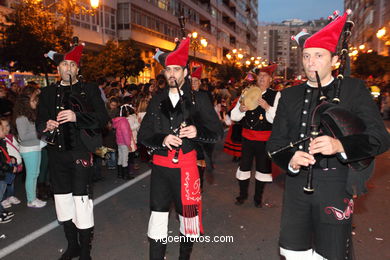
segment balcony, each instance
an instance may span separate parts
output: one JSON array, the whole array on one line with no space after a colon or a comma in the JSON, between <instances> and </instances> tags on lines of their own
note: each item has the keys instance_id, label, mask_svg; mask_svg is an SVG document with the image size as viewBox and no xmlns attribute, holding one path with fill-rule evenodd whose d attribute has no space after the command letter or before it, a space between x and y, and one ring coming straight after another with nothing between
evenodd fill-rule
<instances>
[{"instance_id":1,"label":"balcony","mask_svg":"<svg viewBox=\"0 0 390 260\"><path fill-rule=\"evenodd\" d=\"M236 8L233 2L228 0L223 0L223 3L227 10L235 17L236 15Z\"/></svg>"},{"instance_id":2,"label":"balcony","mask_svg":"<svg viewBox=\"0 0 390 260\"><path fill-rule=\"evenodd\" d=\"M224 15L223 14L222 20L223 24L224 24L228 27L235 32L236 32L236 24L234 20L228 16Z\"/></svg>"}]
</instances>

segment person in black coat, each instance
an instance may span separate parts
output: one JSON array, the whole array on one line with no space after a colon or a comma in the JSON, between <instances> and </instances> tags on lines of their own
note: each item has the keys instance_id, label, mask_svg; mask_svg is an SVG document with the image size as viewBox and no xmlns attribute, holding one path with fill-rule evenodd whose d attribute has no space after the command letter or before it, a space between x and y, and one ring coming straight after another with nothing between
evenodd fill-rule
<instances>
[{"instance_id":1,"label":"person in black coat","mask_svg":"<svg viewBox=\"0 0 390 260\"><path fill-rule=\"evenodd\" d=\"M49 144L48 149L49 167L54 194L55 206L58 220L64 223L64 230L69 246L60 259L64 260L79 256L83 259L91 259L90 254L94 223L91 181L93 158L92 154L101 144L101 136L99 130L105 126L109 119L104 103L97 85L82 83L77 76L79 71L79 66L83 45L77 45L69 53L62 55L51 51L47 55L54 60L61 77L61 81L43 89L39 101L36 126L39 133L46 136Z\"/></svg>"},{"instance_id":2,"label":"person in black coat","mask_svg":"<svg viewBox=\"0 0 390 260\"><path fill-rule=\"evenodd\" d=\"M248 197L248 191L250 180L252 167L254 158L256 163L254 203L255 207L262 208L262 199L264 191L265 183L272 182L272 166L271 161L265 150L266 145L271 133L272 125L280 95L280 93L270 88L273 74L278 65L274 64L256 70L256 85L252 85L251 88L257 88L260 93L258 100L256 102L257 107L251 109L241 102L242 97L231 112L231 117L233 121L240 122L242 126L242 152L239 167L236 172L236 176L239 186L239 196L236 197L235 205L242 205ZM243 98L247 93L241 95Z\"/></svg>"},{"instance_id":3,"label":"person in black coat","mask_svg":"<svg viewBox=\"0 0 390 260\"><path fill-rule=\"evenodd\" d=\"M148 230L148 236L150 240L150 260L164 259L168 232L169 208L174 201L176 211L179 215L181 236L180 243L180 259L189 259L193 245L190 238L197 238L203 232L201 214L201 197L199 173L196 162L197 158L196 152L197 142L216 142L223 134L222 126L214 109L206 94L198 92L192 92L191 88L186 79L188 71L186 67L188 58L189 38L185 38L172 53L164 53L158 51L155 57L165 68L165 75L168 81L169 88L164 89L150 101L146 114L142 121L138 136L138 141L147 147L153 154L150 195L150 203L151 213Z\"/></svg>"},{"instance_id":4,"label":"person in black coat","mask_svg":"<svg viewBox=\"0 0 390 260\"><path fill-rule=\"evenodd\" d=\"M294 37L303 47L303 64L308 81L300 85L288 88L282 91L273 126L272 133L267 145L267 151L275 151L286 146L315 132L310 130L313 115L318 103L318 86L322 86L321 90L328 101L338 96L340 103L336 106L359 117L364 123L366 129L362 132L343 136L329 135L320 135L301 144L296 147L284 150L272 156L274 162L287 171L285 186L279 243L281 253L287 260L294 259L352 259L353 254L352 249L351 225L354 208L353 197L364 192L364 182L373 169L372 164L367 168L354 168L354 163L369 159L388 150L390 143L389 135L386 130L377 108L369 93L361 80L345 77L342 81L340 96L336 92L338 79L334 79L331 72L339 57L334 55L339 38L347 18L347 12L310 37L305 31ZM307 184L308 168L310 164L312 168L314 194ZM322 124L319 131L324 132L326 128ZM317 82L316 73L318 73L319 81Z\"/></svg>"}]
</instances>

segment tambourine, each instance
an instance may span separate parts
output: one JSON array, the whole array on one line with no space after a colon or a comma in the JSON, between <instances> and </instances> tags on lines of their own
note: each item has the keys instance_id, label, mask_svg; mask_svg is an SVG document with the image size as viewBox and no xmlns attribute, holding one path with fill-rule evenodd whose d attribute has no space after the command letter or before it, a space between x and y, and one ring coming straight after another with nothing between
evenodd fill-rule
<instances>
[{"instance_id":1,"label":"tambourine","mask_svg":"<svg viewBox=\"0 0 390 260\"><path fill-rule=\"evenodd\" d=\"M259 105L258 101L261 96L262 96L262 92L260 88L256 86L253 85L248 88L244 90L242 95L240 103L246 106L248 110L252 110L256 109Z\"/></svg>"}]
</instances>

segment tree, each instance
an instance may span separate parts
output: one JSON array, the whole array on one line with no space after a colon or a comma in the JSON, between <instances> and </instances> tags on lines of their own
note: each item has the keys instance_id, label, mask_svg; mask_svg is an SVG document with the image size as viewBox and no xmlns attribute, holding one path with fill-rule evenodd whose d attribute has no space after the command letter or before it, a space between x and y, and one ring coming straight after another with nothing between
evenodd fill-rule
<instances>
[{"instance_id":1,"label":"tree","mask_svg":"<svg viewBox=\"0 0 390 260\"><path fill-rule=\"evenodd\" d=\"M10 70L30 71L36 74L44 72L46 74L51 70L44 55L50 50L54 50L59 52L63 52L69 48L69 44L72 36L72 29L66 26L64 20L56 19L55 14L51 13L40 1L26 0L19 3L14 6L14 11L5 16L7 22L0 24L0 52L1 58L0 65Z\"/></svg>"},{"instance_id":2,"label":"tree","mask_svg":"<svg viewBox=\"0 0 390 260\"><path fill-rule=\"evenodd\" d=\"M233 78L236 82L242 79L244 74L240 68L235 65L231 63L223 63L222 65L218 67L218 71L216 77L222 81L226 82Z\"/></svg>"},{"instance_id":3,"label":"tree","mask_svg":"<svg viewBox=\"0 0 390 260\"><path fill-rule=\"evenodd\" d=\"M357 57L353 64L354 65L353 70L354 74L356 74L361 77L366 78L371 75L375 78L383 77L386 73L390 73L390 57L379 55L376 51L371 53L360 53Z\"/></svg>"},{"instance_id":4,"label":"tree","mask_svg":"<svg viewBox=\"0 0 390 260\"><path fill-rule=\"evenodd\" d=\"M127 40L118 42L108 41L106 45L102 51L96 55L88 54L83 59L83 71L84 77L88 80L95 80L100 77L117 77L121 80L127 81L128 78L132 76L138 76L140 72L145 68L145 64L141 57L141 53L140 49L136 48L132 40Z\"/></svg>"}]
</instances>

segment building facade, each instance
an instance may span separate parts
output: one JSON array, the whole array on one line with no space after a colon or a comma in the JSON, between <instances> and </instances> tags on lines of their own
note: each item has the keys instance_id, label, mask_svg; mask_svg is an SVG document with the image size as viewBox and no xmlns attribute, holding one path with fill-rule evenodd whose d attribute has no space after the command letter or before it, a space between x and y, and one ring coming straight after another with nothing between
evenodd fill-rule
<instances>
[{"instance_id":1,"label":"building facade","mask_svg":"<svg viewBox=\"0 0 390 260\"><path fill-rule=\"evenodd\" d=\"M295 42L291 40L291 36L298 34L302 29L306 29L311 34L316 32L326 25L328 21L324 19L316 20L307 22L297 19L291 19L278 24L274 24L260 25L258 28L258 46L259 54L264 61L273 63L275 62L279 64L277 73L285 78L292 75L297 76L303 74L302 55L301 51Z\"/></svg>"},{"instance_id":2,"label":"building facade","mask_svg":"<svg viewBox=\"0 0 390 260\"><path fill-rule=\"evenodd\" d=\"M197 41L201 39L206 39L207 43L207 47L203 47L198 44L191 44L190 51L190 56L198 63L202 63L207 68L223 62L227 53L236 48L241 48L249 55L256 55L257 51L257 14L258 4L257 0L159 0L118 0L118 40L134 39L143 51L144 59L150 71L150 76L153 77L162 69L152 58L156 47L165 50L172 50L174 46L173 42L175 38L182 35L178 20L178 18L182 13L186 18L185 29L186 33L197 32L198 36ZM149 73L146 69L145 73Z\"/></svg>"},{"instance_id":3,"label":"building facade","mask_svg":"<svg viewBox=\"0 0 390 260\"><path fill-rule=\"evenodd\" d=\"M372 50L377 51L379 54L388 56L390 47L390 2L387 0L345 0L344 5L345 9L351 9L352 11L351 19L355 24L352 32L351 41L351 45L357 48L360 46L365 47L360 49L364 51ZM386 28L386 33L379 40L377 36L377 31L383 28Z\"/></svg>"},{"instance_id":4,"label":"building facade","mask_svg":"<svg viewBox=\"0 0 390 260\"><path fill-rule=\"evenodd\" d=\"M202 63L207 69L223 62L227 53L236 48L240 48L249 55L253 56L257 55L257 20L258 0L100 0L100 4L94 15L71 15L70 19L74 30L74 35L79 37L81 41L85 42L88 49L97 50L103 46L108 40L125 40L132 39L142 51L142 56L146 64L144 72L134 81L141 82L147 82L150 78L154 78L162 68L152 59L156 48L169 51L174 49L174 38L182 36L178 20L179 14L184 14L186 21L185 29L186 33L198 32L197 42L204 38L207 42L207 48L197 44L191 44L190 56L198 63ZM9 8L14 0L0 0L0 5L4 7ZM48 2L54 0L44 0Z\"/></svg>"}]
</instances>

